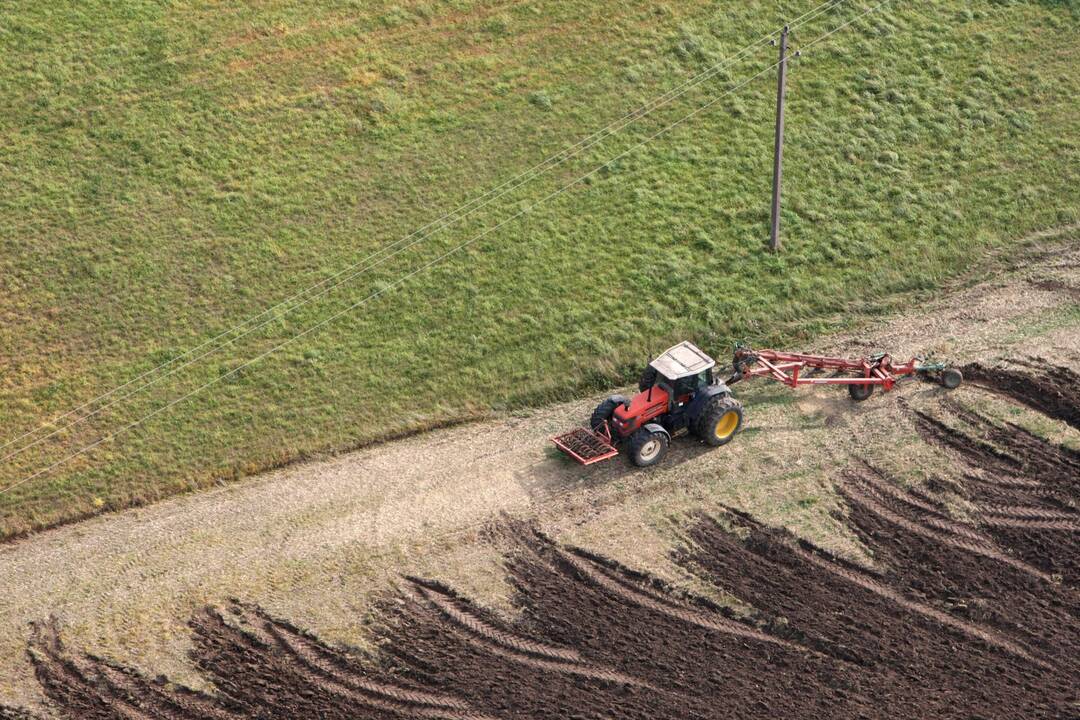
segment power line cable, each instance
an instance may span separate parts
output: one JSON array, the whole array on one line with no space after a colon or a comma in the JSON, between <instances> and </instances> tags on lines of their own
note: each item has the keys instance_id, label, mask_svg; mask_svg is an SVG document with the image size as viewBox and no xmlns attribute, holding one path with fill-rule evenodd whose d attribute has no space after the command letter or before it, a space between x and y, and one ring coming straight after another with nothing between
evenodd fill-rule
<instances>
[{"instance_id":1,"label":"power line cable","mask_svg":"<svg viewBox=\"0 0 1080 720\"><path fill-rule=\"evenodd\" d=\"M602 128L569 148L556 154L451 212L338 272L189 350L92 399L65 413L0 445L3 450L124 390L204 348L210 349L100 407L61 426L0 458L0 462L4 462L135 395L280 318L276 312L293 301L304 298L282 312L287 314L343 285L359 275L378 266L442 230L449 227L568 160L583 153L603 140L688 92L730 66L770 39L773 32L743 48L734 56L712 66L678 86ZM791 22L805 24L838 6L847 0L828 0ZM224 338L261 318L267 318L233 338ZM393 252L369 265L365 265L381 254L397 246ZM320 288L324 289L308 298L304 296Z\"/></svg>"},{"instance_id":2,"label":"power line cable","mask_svg":"<svg viewBox=\"0 0 1080 720\"><path fill-rule=\"evenodd\" d=\"M1 495L41 476L98 446L124 433L225 379L258 362L277 351L402 284L411 278L442 262L446 258L472 245L503 226L527 213L530 209L524 209L449 250L384 287L262 353L252 359L156 409L148 414L47 466L19 481L0 490ZM536 202L533 206L543 204L573 187L611 164L637 150L705 111L723 99L780 65L777 61L665 127ZM871 14L893 0L882 0L878 4L809 42L801 48L803 52L857 21Z\"/></svg>"}]
</instances>

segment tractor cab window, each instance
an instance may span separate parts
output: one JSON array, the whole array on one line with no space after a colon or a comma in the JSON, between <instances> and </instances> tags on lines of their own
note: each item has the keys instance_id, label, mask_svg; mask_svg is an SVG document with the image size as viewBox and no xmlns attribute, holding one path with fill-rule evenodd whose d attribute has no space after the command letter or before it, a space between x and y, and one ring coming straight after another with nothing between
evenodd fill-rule
<instances>
[{"instance_id":1,"label":"tractor cab window","mask_svg":"<svg viewBox=\"0 0 1080 720\"><path fill-rule=\"evenodd\" d=\"M682 378L675 382L675 395L677 398L688 394L692 394L709 384L709 378L710 372L707 370L700 373Z\"/></svg>"}]
</instances>

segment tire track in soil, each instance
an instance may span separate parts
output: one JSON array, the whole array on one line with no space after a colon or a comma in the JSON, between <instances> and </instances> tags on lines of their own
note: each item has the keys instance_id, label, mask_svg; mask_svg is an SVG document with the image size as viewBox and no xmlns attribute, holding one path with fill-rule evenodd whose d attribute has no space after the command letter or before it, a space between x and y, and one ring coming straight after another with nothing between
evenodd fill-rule
<instances>
[{"instance_id":1,"label":"tire track in soil","mask_svg":"<svg viewBox=\"0 0 1080 720\"><path fill-rule=\"evenodd\" d=\"M686 710L687 698L665 691L641 686L640 676L622 667L615 668L618 673L634 679L633 683L613 682L608 674L596 678L594 673L566 672L583 667L538 659L482 640L456 622L449 621L444 613L418 593L411 593L407 587L403 596L386 604L388 634L380 637L380 642L404 667L411 677L428 682L433 686L469 687L469 697L487 712L502 717L548 718L555 717L605 718L614 717L705 717L700 713ZM498 619L458 597L458 607L468 607L469 614L483 619L486 625L497 625ZM516 626L513 633L546 644L558 644L528 632L526 628ZM580 654L590 667L611 667L608 663ZM563 597L564 603L572 604L576 599L572 595Z\"/></svg>"},{"instance_id":2,"label":"tire track in soil","mask_svg":"<svg viewBox=\"0 0 1080 720\"><path fill-rule=\"evenodd\" d=\"M929 503L888 481L877 471L863 473L851 472L844 474L844 481L841 492L849 489L853 492L861 493L871 498L877 503L924 527L929 531L942 530L954 536L982 545L992 544L992 540L969 525L951 520L940 504ZM905 506L920 511L916 520L903 510Z\"/></svg>"},{"instance_id":3,"label":"tire track in soil","mask_svg":"<svg viewBox=\"0 0 1080 720\"><path fill-rule=\"evenodd\" d=\"M1066 665L1076 665L1058 639L1038 632L1042 626L1063 628L1074 634L1080 633L1080 627L1067 609L1077 606L1077 595L1055 583L1048 584L1032 578L1029 574L1006 567L987 557L944 546L925 536L897 532L900 527L847 491L858 479L858 472L846 473L838 489L847 502L849 509L847 520L854 533L873 556L888 559L882 578L888 585L938 611L944 611L963 623L977 622L986 627L978 631L998 632L994 641L1002 639L1002 633L1023 643L1025 653L1035 652L1063 658ZM913 522L919 522L918 512L895 503L888 510Z\"/></svg>"},{"instance_id":4,"label":"tire track in soil","mask_svg":"<svg viewBox=\"0 0 1080 720\"><path fill-rule=\"evenodd\" d=\"M217 611L207 610L193 621L196 637L196 661L200 669L204 669L220 690L248 706L255 717L278 717L357 718L361 720L403 715L401 708L382 703L363 693L338 684L303 666L267 632L256 624L238 628ZM461 717L459 713L449 712L446 717ZM413 716L426 716L416 711Z\"/></svg>"},{"instance_id":5,"label":"tire track in soil","mask_svg":"<svg viewBox=\"0 0 1080 720\"><path fill-rule=\"evenodd\" d=\"M594 565L588 559L571 552L558 551L563 559L595 584L629 602L685 622L715 631L762 642L773 643L794 649L799 648L796 644L775 636L771 636L748 625L722 617L710 617L697 612L670 599L662 600L654 594L636 590L611 575L601 566Z\"/></svg>"},{"instance_id":6,"label":"tire track in soil","mask_svg":"<svg viewBox=\"0 0 1080 720\"><path fill-rule=\"evenodd\" d=\"M184 708L162 699L157 693L147 692L146 682L140 682L131 674L106 663L98 661L95 667L96 674L99 679L98 687L105 686L114 697L122 698L139 709L134 716L140 718L161 718L165 720L187 720L209 716L196 714L192 715Z\"/></svg>"},{"instance_id":7,"label":"tire track in soil","mask_svg":"<svg viewBox=\"0 0 1080 720\"><path fill-rule=\"evenodd\" d=\"M868 494L859 490L853 485L844 485L843 492L848 499L860 504L913 534L921 535L942 544L948 545L993 559L1027 573L1036 578L1049 582L1053 579L1051 575L1024 561L1014 558L976 534L974 540L968 536L974 533L965 531L962 536L959 530L954 529L955 524L950 522L938 522L938 528L949 534L943 534L930 525L934 518L926 519L921 522L912 520L894 512L878 502Z\"/></svg>"},{"instance_id":8,"label":"tire track in soil","mask_svg":"<svg viewBox=\"0 0 1080 720\"><path fill-rule=\"evenodd\" d=\"M966 473L963 477L962 484L968 497L986 505L1022 503L1026 506L1045 509L1049 511L1074 511L1066 496L1043 486L1036 481L1013 478L1005 480L984 474L980 475Z\"/></svg>"},{"instance_id":9,"label":"tire track in soil","mask_svg":"<svg viewBox=\"0 0 1080 720\"><path fill-rule=\"evenodd\" d=\"M422 707L437 708L453 711L468 711L468 705L464 700L450 695L431 693L415 689L377 682L366 677L358 667L349 663L347 657L291 625L273 618L258 608L245 608L250 612L257 615L265 630L273 635L281 644L311 668L325 675L332 680L345 686L399 703L402 708L409 704Z\"/></svg>"},{"instance_id":10,"label":"tire track in soil","mask_svg":"<svg viewBox=\"0 0 1080 720\"><path fill-rule=\"evenodd\" d=\"M556 659L548 659L544 656L536 657L533 652L519 648L540 645L517 638L508 639L509 633L497 630L491 625L469 613L454 607L444 593L431 590L417 583L414 587L419 599L441 612L458 628L463 631L469 642L476 642L488 652L541 671L570 674L604 682L651 688L648 683L631 676L583 662L579 659L570 662Z\"/></svg>"},{"instance_id":11,"label":"tire track in soil","mask_svg":"<svg viewBox=\"0 0 1080 720\"><path fill-rule=\"evenodd\" d=\"M896 574L877 575L780 531L761 526L752 519L733 512L728 519L745 537L733 534L711 521L703 522L691 532L696 549L680 556L685 565L763 612L787 618L790 623L812 633L860 666L859 681L862 691L875 700L874 717L1000 717L1023 718L1048 715L1067 716L1075 695L1070 671L1036 665L1015 654L953 630L954 623L935 612L928 615L912 610L911 602L927 603L908 594L888 580L906 576L919 569L879 548L878 560L898 563ZM890 526L900 545L921 538L902 527ZM1051 628L1077 651L1076 634L1060 625ZM1004 632L965 620L974 629L1004 637ZM1029 576L1005 566L1004 571L1031 583ZM994 573L1002 566L975 555ZM963 557L971 554L956 549Z\"/></svg>"},{"instance_id":12,"label":"tire track in soil","mask_svg":"<svg viewBox=\"0 0 1080 720\"><path fill-rule=\"evenodd\" d=\"M121 718L125 720L191 720L206 716L188 714L181 708L155 703L152 697L131 694L116 680L105 664L89 656L77 656L66 653L54 624L35 628L31 651L37 677L51 697L62 698L64 708L76 708L75 718Z\"/></svg>"},{"instance_id":13,"label":"tire track in soil","mask_svg":"<svg viewBox=\"0 0 1080 720\"><path fill-rule=\"evenodd\" d=\"M955 631L1006 651L1041 667L1050 668L1048 663L1035 657L1027 650L1003 637L972 624L961 621L940 610L910 599L882 583L875 581L863 573L833 562L801 547L797 547L793 550L801 558L860 587L876 594L905 609L921 615Z\"/></svg>"},{"instance_id":14,"label":"tire track in soil","mask_svg":"<svg viewBox=\"0 0 1080 720\"><path fill-rule=\"evenodd\" d=\"M1003 527L1026 528L1055 531L1080 532L1080 522L1057 519L1035 519L1000 517L984 515L981 521L984 525L992 527Z\"/></svg>"},{"instance_id":15,"label":"tire track in soil","mask_svg":"<svg viewBox=\"0 0 1080 720\"><path fill-rule=\"evenodd\" d=\"M140 698L143 702L148 701L156 707L163 707L171 714L174 708L179 711L178 718L197 718L209 720L242 720L246 715L225 709L214 700L204 695L179 687L170 687L162 680L150 681L129 669L92 656L87 657L100 665L114 686L122 689L128 697Z\"/></svg>"},{"instance_id":16,"label":"tire track in soil","mask_svg":"<svg viewBox=\"0 0 1080 720\"><path fill-rule=\"evenodd\" d=\"M975 411L965 407L950 396L941 401L943 408L962 420L997 447L1006 449L1008 454L1019 461L1027 474L1037 476L1045 472L1056 473L1066 473L1074 476L1080 473L1080 453L1067 447L1049 442L1022 427L1010 422L999 424Z\"/></svg>"},{"instance_id":17,"label":"tire track in soil","mask_svg":"<svg viewBox=\"0 0 1080 720\"><path fill-rule=\"evenodd\" d=\"M916 419L916 428L920 435L926 442L953 450L973 467L986 469L994 474L1007 476L1018 473L1023 474L1023 462L988 443L965 434L947 425L928 414L915 409L910 409Z\"/></svg>"},{"instance_id":18,"label":"tire track in soil","mask_svg":"<svg viewBox=\"0 0 1080 720\"><path fill-rule=\"evenodd\" d=\"M1074 512L1064 511L1048 510L1036 507L1024 506L985 505L981 507L982 516L987 517L1016 518L1023 518L1039 520L1052 520L1075 521L1080 519L1080 514Z\"/></svg>"},{"instance_id":19,"label":"tire track in soil","mask_svg":"<svg viewBox=\"0 0 1080 720\"><path fill-rule=\"evenodd\" d=\"M962 495L977 505L1021 504L1068 512L1075 511L1080 500L1080 453L1045 440L1013 424L1001 425L950 400L941 406L961 419L979 436L949 426L925 412L912 409L918 431L929 442L955 451L978 476L966 478ZM1080 582L1080 535L1067 526L1046 526L1036 522L1014 522L1007 519L982 516L979 524L999 546L1007 548L1021 560L1051 577L1058 577L1069 587L1076 588ZM1052 540L1047 538L1047 530L1057 534Z\"/></svg>"},{"instance_id":20,"label":"tire track in soil","mask_svg":"<svg viewBox=\"0 0 1080 720\"><path fill-rule=\"evenodd\" d=\"M865 471L854 476L866 483L867 488L872 490L877 494L884 494L941 519L949 519L948 511L942 503L936 501L909 488L901 488L888 480L883 472L868 463L863 463Z\"/></svg>"},{"instance_id":21,"label":"tire track in soil","mask_svg":"<svg viewBox=\"0 0 1080 720\"><path fill-rule=\"evenodd\" d=\"M991 368L979 363L973 363L963 366L962 372L967 383L1008 397L1037 411L1061 420L1075 428L1080 429L1080 376L1067 367L1056 366L1041 358L1036 358L1032 361L1010 360L1010 363L1027 367L1033 372L1002 368Z\"/></svg>"},{"instance_id":22,"label":"tire track in soil","mask_svg":"<svg viewBox=\"0 0 1080 720\"><path fill-rule=\"evenodd\" d=\"M759 628L762 632L785 642L763 641L750 634L732 635L730 623L741 623L749 630L759 629L735 617L733 613L700 598L679 598L660 581L580 550L561 547L529 526L514 524L507 530L513 549L508 555L507 567L522 613L521 621L529 630L554 642L576 644L585 655L603 663L629 669L636 676L650 678L655 684L687 697L685 705L673 714L656 717L715 717L719 707L727 717L759 717L771 713L793 717L808 716L812 708L866 708L865 700L848 698L843 689L848 685L832 659L798 648L798 636L785 626ZM808 695L799 678L807 676L826 678L816 696ZM761 672L762 666L774 663L786 671L775 673ZM651 595L665 598L662 603L641 602ZM672 614L672 608L691 611L682 618ZM593 573L581 572L584 563L593 567ZM627 597L627 586L637 591Z\"/></svg>"},{"instance_id":23,"label":"tire track in soil","mask_svg":"<svg viewBox=\"0 0 1080 720\"><path fill-rule=\"evenodd\" d=\"M275 650L288 666L298 687L316 688L337 704L340 700L346 703L343 717L366 717L369 712L372 717L385 717L385 712L404 717L429 718L439 718L447 720L494 720L488 716L472 712L462 703L451 702L452 707L447 707L445 700L434 707L429 704L430 696L419 704L405 702L391 697L384 691L372 691L372 683L359 683L317 671L308 665L309 655L296 643L291 642L286 633L275 632L272 624L247 612L242 605L234 605L231 613L243 623L244 628L233 628L235 633L250 634L250 639ZM363 707L363 712L350 714L348 709L358 703Z\"/></svg>"},{"instance_id":24,"label":"tire track in soil","mask_svg":"<svg viewBox=\"0 0 1080 720\"><path fill-rule=\"evenodd\" d=\"M497 644L527 655L534 655L542 658L581 664L583 658L575 651L542 644L517 635L473 614L465 607L457 607L456 597L437 584L409 576L408 581L423 598L444 613L450 619L476 635Z\"/></svg>"},{"instance_id":25,"label":"tire track in soil","mask_svg":"<svg viewBox=\"0 0 1080 720\"><path fill-rule=\"evenodd\" d=\"M16 708L11 708L0 706L0 720L38 720L37 716L33 715L26 711Z\"/></svg>"}]
</instances>

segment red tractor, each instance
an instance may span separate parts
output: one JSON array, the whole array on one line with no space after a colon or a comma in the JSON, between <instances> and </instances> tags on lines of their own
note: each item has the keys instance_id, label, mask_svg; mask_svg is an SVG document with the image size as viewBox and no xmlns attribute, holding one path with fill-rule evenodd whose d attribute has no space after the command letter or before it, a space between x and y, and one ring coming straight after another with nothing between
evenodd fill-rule
<instances>
[{"instance_id":1,"label":"red tractor","mask_svg":"<svg viewBox=\"0 0 1080 720\"><path fill-rule=\"evenodd\" d=\"M588 428L579 428L552 439L556 446L577 461L587 465L613 457L624 447L634 465L645 467L658 463L666 454L672 437L690 432L713 447L723 445L731 440L742 425L743 407L734 398L726 383L714 376L715 361L694 345L687 341L670 348L650 363L642 375L638 393L631 398L614 395L601 402L592 413Z\"/></svg>"}]
</instances>

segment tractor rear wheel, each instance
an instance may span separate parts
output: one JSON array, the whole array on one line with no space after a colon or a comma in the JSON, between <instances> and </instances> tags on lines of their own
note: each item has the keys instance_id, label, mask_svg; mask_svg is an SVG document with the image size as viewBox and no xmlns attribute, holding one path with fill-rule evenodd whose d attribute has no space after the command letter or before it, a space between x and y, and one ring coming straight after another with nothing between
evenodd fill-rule
<instances>
[{"instance_id":1,"label":"tractor rear wheel","mask_svg":"<svg viewBox=\"0 0 1080 720\"><path fill-rule=\"evenodd\" d=\"M712 446L720 446L729 442L740 428L743 420L743 407L739 402L729 395L722 395L712 400L698 418L695 428L696 433L700 439Z\"/></svg>"},{"instance_id":2,"label":"tractor rear wheel","mask_svg":"<svg viewBox=\"0 0 1080 720\"><path fill-rule=\"evenodd\" d=\"M632 462L639 467L647 467L657 464L665 456L669 446L669 439L667 434L661 431L651 431L646 428L640 428L631 436L629 448L629 455Z\"/></svg>"},{"instance_id":3,"label":"tractor rear wheel","mask_svg":"<svg viewBox=\"0 0 1080 720\"><path fill-rule=\"evenodd\" d=\"M857 402L865 401L867 399L871 396L874 390L874 384L867 383L865 384L849 384L848 387L849 394L852 399Z\"/></svg>"},{"instance_id":4,"label":"tractor rear wheel","mask_svg":"<svg viewBox=\"0 0 1080 720\"><path fill-rule=\"evenodd\" d=\"M620 405L626 402L626 397L619 395L613 395L600 403L593 412L589 421L589 428L595 431L600 429L606 422L610 421L615 409Z\"/></svg>"}]
</instances>

